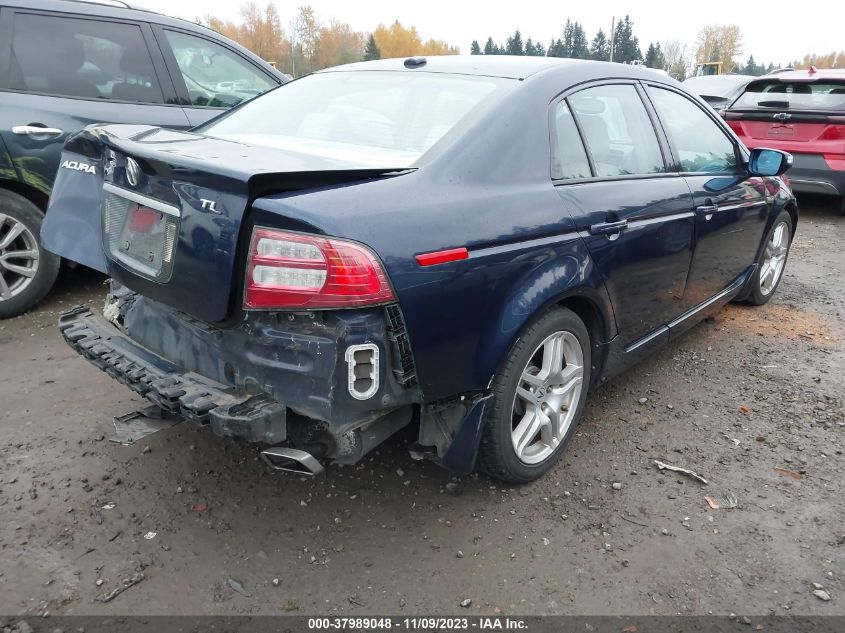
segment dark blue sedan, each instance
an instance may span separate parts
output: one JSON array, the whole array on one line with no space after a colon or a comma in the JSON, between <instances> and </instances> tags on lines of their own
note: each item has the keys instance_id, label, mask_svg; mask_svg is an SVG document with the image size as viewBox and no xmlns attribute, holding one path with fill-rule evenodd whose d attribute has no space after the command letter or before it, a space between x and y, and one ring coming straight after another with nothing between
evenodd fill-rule
<instances>
[{"instance_id":1,"label":"dark blue sedan","mask_svg":"<svg viewBox=\"0 0 845 633\"><path fill-rule=\"evenodd\" d=\"M261 452L273 467L315 473L329 463L353 463L408 424L419 430L411 455L463 473L478 468L509 483L531 481L555 465L580 420L588 392L657 349L730 300L763 305L780 283L797 220L796 201L782 177L792 157L765 148L749 152L707 105L662 73L620 64L552 59L477 56L421 58L360 63L316 73L267 93L188 133L124 124L89 128L68 141L42 234L46 247L57 254L108 273L113 283L103 311L79 307L61 316L60 328L68 343L100 368L168 411L211 427L215 433L270 445Z\"/></svg>"}]
</instances>

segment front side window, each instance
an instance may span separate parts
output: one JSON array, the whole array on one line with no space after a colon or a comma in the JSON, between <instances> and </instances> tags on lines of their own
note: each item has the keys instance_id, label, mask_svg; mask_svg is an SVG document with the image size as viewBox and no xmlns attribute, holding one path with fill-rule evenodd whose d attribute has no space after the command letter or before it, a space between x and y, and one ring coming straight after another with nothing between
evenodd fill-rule
<instances>
[{"instance_id":1,"label":"front side window","mask_svg":"<svg viewBox=\"0 0 845 633\"><path fill-rule=\"evenodd\" d=\"M714 173L735 172L737 168L736 150L733 143L719 125L698 106L690 100L675 92L660 88L649 87L649 95L678 156L682 172Z\"/></svg>"},{"instance_id":2,"label":"front side window","mask_svg":"<svg viewBox=\"0 0 845 633\"><path fill-rule=\"evenodd\" d=\"M143 35L139 26L131 24L20 13L15 15L10 83L12 89L45 94L103 100L112 100L162 104L163 97Z\"/></svg>"},{"instance_id":3,"label":"front side window","mask_svg":"<svg viewBox=\"0 0 845 633\"><path fill-rule=\"evenodd\" d=\"M560 101L555 108L555 130L554 141L556 145L553 159L552 172L553 179L571 179L586 178L592 176L586 152L568 104L564 101Z\"/></svg>"},{"instance_id":4,"label":"front side window","mask_svg":"<svg viewBox=\"0 0 845 633\"><path fill-rule=\"evenodd\" d=\"M165 35L172 49L187 88L192 105L203 107L217 107L228 108L259 95L278 85L273 80L235 52L225 47L203 38L176 31L165 30Z\"/></svg>"},{"instance_id":5,"label":"front side window","mask_svg":"<svg viewBox=\"0 0 845 633\"><path fill-rule=\"evenodd\" d=\"M327 158L345 166L406 168L411 166L441 139L472 116L496 92L503 92L515 84L514 80L497 78L422 72L356 71L317 73L287 84L213 121L199 131L207 135Z\"/></svg>"},{"instance_id":6,"label":"front side window","mask_svg":"<svg viewBox=\"0 0 845 633\"><path fill-rule=\"evenodd\" d=\"M666 171L658 140L644 105L635 87L627 84L598 86L580 91L568 98L581 128L598 177L607 177L661 173Z\"/></svg>"}]
</instances>

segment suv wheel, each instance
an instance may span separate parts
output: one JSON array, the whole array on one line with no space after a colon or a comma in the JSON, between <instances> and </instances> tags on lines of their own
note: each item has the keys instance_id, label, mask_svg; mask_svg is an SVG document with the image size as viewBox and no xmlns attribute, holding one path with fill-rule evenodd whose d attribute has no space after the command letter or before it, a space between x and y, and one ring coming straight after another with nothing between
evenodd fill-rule
<instances>
[{"instance_id":1,"label":"suv wheel","mask_svg":"<svg viewBox=\"0 0 845 633\"><path fill-rule=\"evenodd\" d=\"M590 382L591 363L589 335L585 325L577 315L568 309L558 308L549 311L527 328L510 350L502 368L493 381L494 400L482 438L479 459L480 468L493 477L511 483L525 483L540 477L556 463L580 420Z\"/></svg>"},{"instance_id":2,"label":"suv wheel","mask_svg":"<svg viewBox=\"0 0 845 633\"><path fill-rule=\"evenodd\" d=\"M61 261L59 257L44 250L40 244L39 237L43 214L37 207L25 198L10 191L0 190L0 319L21 314L42 300L52 287L58 274Z\"/></svg>"}]
</instances>

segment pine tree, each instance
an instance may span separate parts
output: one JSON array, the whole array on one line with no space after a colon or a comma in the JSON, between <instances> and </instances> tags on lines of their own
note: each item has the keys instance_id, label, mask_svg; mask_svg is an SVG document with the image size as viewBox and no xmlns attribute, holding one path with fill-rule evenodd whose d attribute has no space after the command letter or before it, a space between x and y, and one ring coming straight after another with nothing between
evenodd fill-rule
<instances>
[{"instance_id":1,"label":"pine tree","mask_svg":"<svg viewBox=\"0 0 845 633\"><path fill-rule=\"evenodd\" d=\"M381 52L376 42L373 34L370 34L366 46L364 56L364 60L376 60L381 58Z\"/></svg>"},{"instance_id":2,"label":"pine tree","mask_svg":"<svg viewBox=\"0 0 845 633\"><path fill-rule=\"evenodd\" d=\"M562 40L558 40L561 44L558 56L567 58L572 57L572 53L574 37L574 26L570 19L567 18L563 33Z\"/></svg>"},{"instance_id":3,"label":"pine tree","mask_svg":"<svg viewBox=\"0 0 845 633\"><path fill-rule=\"evenodd\" d=\"M645 65L650 68L665 69L667 64L659 43L650 43L644 61Z\"/></svg>"},{"instance_id":4,"label":"pine tree","mask_svg":"<svg viewBox=\"0 0 845 633\"><path fill-rule=\"evenodd\" d=\"M513 55L525 55L521 32L517 29L512 37L508 37L504 54Z\"/></svg>"},{"instance_id":5,"label":"pine tree","mask_svg":"<svg viewBox=\"0 0 845 633\"><path fill-rule=\"evenodd\" d=\"M531 37L526 40L525 47L525 56L536 56L538 53L535 45Z\"/></svg>"},{"instance_id":6,"label":"pine tree","mask_svg":"<svg viewBox=\"0 0 845 633\"><path fill-rule=\"evenodd\" d=\"M539 56L546 56L546 50L544 45L540 42L539 42L535 44L536 55Z\"/></svg>"},{"instance_id":7,"label":"pine tree","mask_svg":"<svg viewBox=\"0 0 845 633\"><path fill-rule=\"evenodd\" d=\"M480 47L480 46L477 40L473 40L471 45L471 49L470 51L471 55L478 55L482 54Z\"/></svg>"},{"instance_id":8,"label":"pine tree","mask_svg":"<svg viewBox=\"0 0 845 633\"><path fill-rule=\"evenodd\" d=\"M602 29L599 29L592 41L589 52L589 58L598 61L608 61L610 56L609 42Z\"/></svg>"},{"instance_id":9,"label":"pine tree","mask_svg":"<svg viewBox=\"0 0 845 633\"><path fill-rule=\"evenodd\" d=\"M552 57L566 57L564 43L559 37L557 40L552 40L550 44L547 52L547 56Z\"/></svg>"},{"instance_id":10,"label":"pine tree","mask_svg":"<svg viewBox=\"0 0 845 633\"><path fill-rule=\"evenodd\" d=\"M749 58L745 66L742 70L742 74L753 75L758 75L760 71L756 63L752 54Z\"/></svg>"},{"instance_id":11,"label":"pine tree","mask_svg":"<svg viewBox=\"0 0 845 633\"><path fill-rule=\"evenodd\" d=\"M571 45L570 56L577 59L587 59L589 53L587 36L581 24L576 21L573 25L572 40Z\"/></svg>"},{"instance_id":12,"label":"pine tree","mask_svg":"<svg viewBox=\"0 0 845 633\"><path fill-rule=\"evenodd\" d=\"M496 49L497 48L491 37L489 37L485 44L483 54L488 55L492 55L497 54Z\"/></svg>"},{"instance_id":13,"label":"pine tree","mask_svg":"<svg viewBox=\"0 0 845 633\"><path fill-rule=\"evenodd\" d=\"M617 23L614 35L613 58L611 61L622 62L630 62L643 59L639 44L638 38L633 35L633 25L628 14L624 18Z\"/></svg>"}]
</instances>

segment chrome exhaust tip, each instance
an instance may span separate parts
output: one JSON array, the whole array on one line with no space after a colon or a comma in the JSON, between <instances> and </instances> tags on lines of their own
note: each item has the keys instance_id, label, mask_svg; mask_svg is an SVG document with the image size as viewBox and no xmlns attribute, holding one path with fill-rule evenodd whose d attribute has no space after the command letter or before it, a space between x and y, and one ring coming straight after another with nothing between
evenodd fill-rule
<instances>
[{"instance_id":1,"label":"chrome exhaust tip","mask_svg":"<svg viewBox=\"0 0 845 633\"><path fill-rule=\"evenodd\" d=\"M314 476L323 473L325 469L315 456L305 451L297 449L285 447L274 447L261 451L261 456L268 465L274 469L283 471L292 472L304 475Z\"/></svg>"}]
</instances>

